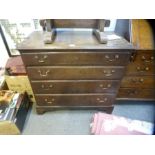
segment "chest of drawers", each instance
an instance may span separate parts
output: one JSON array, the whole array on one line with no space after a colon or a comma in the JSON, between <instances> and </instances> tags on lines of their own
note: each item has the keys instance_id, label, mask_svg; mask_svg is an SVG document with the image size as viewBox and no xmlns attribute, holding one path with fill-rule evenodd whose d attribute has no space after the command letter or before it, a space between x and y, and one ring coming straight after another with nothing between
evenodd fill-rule
<instances>
[{"instance_id":1,"label":"chest of drawers","mask_svg":"<svg viewBox=\"0 0 155 155\"><path fill-rule=\"evenodd\" d=\"M121 86L117 98L123 100L143 100L147 101L151 100L155 100L155 53L154 46L154 21L150 20L138 19L133 19L131 25L132 25L131 34L131 41L135 49L135 55L133 61L128 65L126 73L121 83Z\"/></svg>"},{"instance_id":2,"label":"chest of drawers","mask_svg":"<svg viewBox=\"0 0 155 155\"><path fill-rule=\"evenodd\" d=\"M36 103L36 109L39 114L48 111L56 109L99 109L111 113L113 108L114 103L118 90L120 86L120 82L126 70L126 66L129 62L132 49L132 45L122 38L114 40L110 40L107 44L99 44L92 36L91 32L65 32L67 31L58 33L56 39L53 44L44 44L42 38L42 32L35 32L31 34L29 38L19 45L18 48L20 52L27 71L30 82L35 95Z\"/></svg>"},{"instance_id":3,"label":"chest of drawers","mask_svg":"<svg viewBox=\"0 0 155 155\"><path fill-rule=\"evenodd\" d=\"M153 50L137 50L135 57L133 62L132 62L128 65L126 73L121 83L121 87L118 94L118 99L122 99L136 100L155 100L155 63L154 59L155 59Z\"/></svg>"}]
</instances>

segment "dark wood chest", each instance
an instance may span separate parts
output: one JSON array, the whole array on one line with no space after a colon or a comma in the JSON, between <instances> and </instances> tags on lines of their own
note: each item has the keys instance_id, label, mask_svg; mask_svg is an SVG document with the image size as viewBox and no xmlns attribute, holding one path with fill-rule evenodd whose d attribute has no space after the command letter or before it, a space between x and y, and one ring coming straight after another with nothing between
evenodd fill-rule
<instances>
[{"instance_id":1,"label":"dark wood chest","mask_svg":"<svg viewBox=\"0 0 155 155\"><path fill-rule=\"evenodd\" d=\"M117 98L123 100L143 100L147 101L151 100L155 100L155 56L154 31L154 27L155 21L149 20L140 19L140 20L135 19L131 21L133 22L132 23L131 40L133 44L135 49L135 53L133 59L133 61L128 65L126 73L121 83L121 86Z\"/></svg>"},{"instance_id":2,"label":"dark wood chest","mask_svg":"<svg viewBox=\"0 0 155 155\"><path fill-rule=\"evenodd\" d=\"M155 59L153 50L137 50L135 54L135 57L133 61L127 66L127 70L125 75L121 83L121 87L119 91L118 96L117 98L123 100L155 100L155 63L154 59Z\"/></svg>"},{"instance_id":3,"label":"dark wood chest","mask_svg":"<svg viewBox=\"0 0 155 155\"><path fill-rule=\"evenodd\" d=\"M132 47L131 44L122 38L111 40L109 40L107 44L99 44L90 32L77 32L73 31L69 32L63 31L57 32L57 36L53 44L44 44L42 39L43 37L43 32L35 32L31 34L29 38L19 45L18 48L20 52L27 71L30 82L35 96L36 102L36 108L38 113L42 113L46 111L57 109L65 109L63 108L72 109L97 109L104 110L110 113L112 111L116 96L117 95L121 80L125 74L126 66L128 65L132 51ZM113 35L113 33L107 33L107 35Z\"/></svg>"}]
</instances>

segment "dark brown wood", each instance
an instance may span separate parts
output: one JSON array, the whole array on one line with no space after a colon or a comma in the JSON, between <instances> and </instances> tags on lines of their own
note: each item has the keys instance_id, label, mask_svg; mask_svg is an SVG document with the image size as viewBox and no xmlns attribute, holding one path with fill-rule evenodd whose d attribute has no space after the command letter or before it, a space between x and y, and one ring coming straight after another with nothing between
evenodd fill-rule
<instances>
[{"instance_id":1,"label":"dark brown wood","mask_svg":"<svg viewBox=\"0 0 155 155\"><path fill-rule=\"evenodd\" d=\"M111 25L110 24L110 20L98 19L99 20L87 19L64 19L66 20L60 19L47 19L45 20L41 20L41 22L40 23L43 28L44 32L44 42L45 44L49 44L53 42L53 41L56 36L56 28L95 28L95 35L97 39L100 43L107 43L107 37L105 37L104 31L104 27Z\"/></svg>"},{"instance_id":2,"label":"dark brown wood","mask_svg":"<svg viewBox=\"0 0 155 155\"><path fill-rule=\"evenodd\" d=\"M39 66L41 67L28 67L27 70L29 76L31 80L92 80L113 79L120 79L124 74L124 70L126 69L122 66L114 67L110 67L94 66L96 67L90 66L82 66L84 67L71 66L59 67L61 66L47 67L43 67Z\"/></svg>"},{"instance_id":3,"label":"dark brown wood","mask_svg":"<svg viewBox=\"0 0 155 155\"><path fill-rule=\"evenodd\" d=\"M150 89L134 88L120 88L118 93L117 98L119 100L155 100L155 89Z\"/></svg>"},{"instance_id":4,"label":"dark brown wood","mask_svg":"<svg viewBox=\"0 0 155 155\"><path fill-rule=\"evenodd\" d=\"M155 65L147 64L141 64L137 62L133 62L135 63L130 63L127 67L126 75L144 75L142 76L149 75L147 76L151 75L155 75Z\"/></svg>"},{"instance_id":5,"label":"dark brown wood","mask_svg":"<svg viewBox=\"0 0 155 155\"><path fill-rule=\"evenodd\" d=\"M50 66L50 65L54 66L69 65L75 65L77 66L86 65L93 66L91 65L112 66L123 66L128 64L130 56L130 53L128 52L123 53L121 52L103 52L105 51L99 52L84 52L86 51L76 52L72 51L68 52L58 52L60 51L52 52L43 52L42 50L42 52L35 54L36 53L24 54L23 53L22 58L26 66L30 65L34 66L33 65L37 66L44 65Z\"/></svg>"},{"instance_id":6,"label":"dark brown wood","mask_svg":"<svg viewBox=\"0 0 155 155\"><path fill-rule=\"evenodd\" d=\"M45 19L43 23L42 21L41 24L40 22L41 26L44 26L44 22L48 21L54 22L53 23L53 27L58 28L97 28L99 19ZM110 24L110 20L105 20L105 27L108 27Z\"/></svg>"},{"instance_id":7,"label":"dark brown wood","mask_svg":"<svg viewBox=\"0 0 155 155\"><path fill-rule=\"evenodd\" d=\"M126 40L122 37L121 39L108 40L107 44L99 44L95 37L93 37L92 32L86 31L60 31L62 32L57 32L57 36L52 44L44 44L43 40L43 36L44 32L33 32L28 38L18 45L17 44L18 51L19 49L21 53L25 53L34 51L38 52L38 50L47 50L52 51L59 50L76 50L74 51L83 50L107 50L111 49L112 50L117 50L115 49L122 51L127 50L132 51L132 45ZM106 35L113 35L116 33L112 32L105 32Z\"/></svg>"},{"instance_id":8,"label":"dark brown wood","mask_svg":"<svg viewBox=\"0 0 155 155\"><path fill-rule=\"evenodd\" d=\"M152 50L147 50L143 49L145 50L137 50L137 51L132 62L127 66L126 75L123 79L121 83L121 89L119 90L119 98L133 100L153 100L155 99L153 91L154 88L155 90L155 68L154 51ZM132 89L138 90L138 93L134 93L130 95L127 94L125 90L123 95L123 93L121 92L125 89L128 89L126 88ZM141 92L140 94L139 91L140 91L139 89L143 90ZM123 89L122 91L121 90L122 89Z\"/></svg>"},{"instance_id":9,"label":"dark brown wood","mask_svg":"<svg viewBox=\"0 0 155 155\"><path fill-rule=\"evenodd\" d=\"M85 20L81 19L75 19L77 20L73 19L53 19L54 23L54 26L57 28L96 28L97 26L97 20L95 19L83 19Z\"/></svg>"},{"instance_id":10,"label":"dark brown wood","mask_svg":"<svg viewBox=\"0 0 155 155\"><path fill-rule=\"evenodd\" d=\"M142 51L138 50L136 52L136 57L135 55L134 62L135 62L143 64L155 64L155 51L149 50L140 50Z\"/></svg>"},{"instance_id":11,"label":"dark brown wood","mask_svg":"<svg viewBox=\"0 0 155 155\"><path fill-rule=\"evenodd\" d=\"M97 106L99 107L93 106L95 107L91 106L80 106L82 107L78 106L68 106L70 107L66 106L56 107L52 106L54 107L48 106L37 106L36 109L37 113L40 114L44 114L46 112L58 110L94 110L94 109L105 112L106 113L111 114L114 108L114 106Z\"/></svg>"},{"instance_id":12,"label":"dark brown wood","mask_svg":"<svg viewBox=\"0 0 155 155\"><path fill-rule=\"evenodd\" d=\"M126 76L122 79L121 84L122 89L124 87L128 88L126 87L131 88L144 88L155 89L155 76Z\"/></svg>"},{"instance_id":13,"label":"dark brown wood","mask_svg":"<svg viewBox=\"0 0 155 155\"><path fill-rule=\"evenodd\" d=\"M47 18L46 23L45 22L43 28L44 30L43 35L43 39L45 44L51 44L54 40L56 36L56 30L54 28L54 24L52 20L48 19Z\"/></svg>"},{"instance_id":14,"label":"dark brown wood","mask_svg":"<svg viewBox=\"0 0 155 155\"><path fill-rule=\"evenodd\" d=\"M117 92L118 89L120 84L119 85L119 80L68 80L70 81L66 80L57 80L51 81L51 80L49 81L31 81L31 84L33 88L34 93L37 94L68 94L87 93L113 93Z\"/></svg>"},{"instance_id":15,"label":"dark brown wood","mask_svg":"<svg viewBox=\"0 0 155 155\"><path fill-rule=\"evenodd\" d=\"M113 94L51 94L53 95L48 94L44 95L40 94L36 94L35 96L37 103L38 106L112 106L115 98L115 95Z\"/></svg>"},{"instance_id":16,"label":"dark brown wood","mask_svg":"<svg viewBox=\"0 0 155 155\"><path fill-rule=\"evenodd\" d=\"M36 100L37 111L39 114L50 110L63 109L92 109L109 111L111 112L113 108L114 101L120 85L120 82L125 72L126 65L129 63L129 57L132 51L132 45L124 39L122 38L108 41L107 44L100 44L92 34L92 32L88 32L82 31L79 32L75 31L58 31L57 36L52 44L43 44L43 32L35 32L30 35L31 36L18 46L18 48L21 53L31 84ZM106 35L113 35L114 33L106 32ZM103 27L100 27L100 30L103 31Z\"/></svg>"},{"instance_id":17,"label":"dark brown wood","mask_svg":"<svg viewBox=\"0 0 155 155\"><path fill-rule=\"evenodd\" d=\"M121 88L119 91L119 99L139 100L153 100L155 99L153 89L155 89L155 68L154 51L152 50L137 50L136 54L132 62L127 66L126 75L122 80L121 84ZM135 89L135 93L131 93L131 95L128 95L124 90L124 94L122 93L125 88L126 91L127 88L132 91L134 91L130 89ZM142 90L141 91L141 92L138 91ZM122 88L123 90L121 90Z\"/></svg>"},{"instance_id":18,"label":"dark brown wood","mask_svg":"<svg viewBox=\"0 0 155 155\"><path fill-rule=\"evenodd\" d=\"M134 61L133 61L129 64L127 68L126 75L153 75L155 74L155 59L154 52L150 50L137 50L136 54L134 58Z\"/></svg>"},{"instance_id":19,"label":"dark brown wood","mask_svg":"<svg viewBox=\"0 0 155 155\"><path fill-rule=\"evenodd\" d=\"M108 40L107 36L104 32L104 29L106 21L102 19L98 20L98 28L93 30L93 33L99 42L103 44L106 44Z\"/></svg>"},{"instance_id":20,"label":"dark brown wood","mask_svg":"<svg viewBox=\"0 0 155 155\"><path fill-rule=\"evenodd\" d=\"M138 20L134 19L131 23L132 27L131 32L131 42L132 42L136 49L135 55L132 62L127 68L126 76L122 79L121 87L118 94L119 99L138 100L147 100L145 101L151 100L155 100L155 92L154 94L155 86L155 62L154 57L155 59L154 42L154 37L153 28L147 20Z\"/></svg>"}]
</instances>

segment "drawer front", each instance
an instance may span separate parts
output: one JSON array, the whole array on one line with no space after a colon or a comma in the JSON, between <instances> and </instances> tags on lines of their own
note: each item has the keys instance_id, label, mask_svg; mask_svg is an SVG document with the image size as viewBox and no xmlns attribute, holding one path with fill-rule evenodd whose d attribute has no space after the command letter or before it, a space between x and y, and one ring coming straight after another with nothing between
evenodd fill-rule
<instances>
[{"instance_id":1,"label":"drawer front","mask_svg":"<svg viewBox=\"0 0 155 155\"><path fill-rule=\"evenodd\" d=\"M27 70L29 77L32 80L94 80L111 79L120 79L124 74L124 67L99 67L101 66L94 67L90 66L88 67L28 67Z\"/></svg>"},{"instance_id":2,"label":"drawer front","mask_svg":"<svg viewBox=\"0 0 155 155\"><path fill-rule=\"evenodd\" d=\"M70 94L66 95L61 94L59 95L37 95L39 94L35 95L37 103L37 105L42 106L111 106L113 104L115 97L113 94L77 94L72 95Z\"/></svg>"},{"instance_id":3,"label":"drawer front","mask_svg":"<svg viewBox=\"0 0 155 155\"><path fill-rule=\"evenodd\" d=\"M140 89L136 88L137 89L133 88L121 88L120 87L119 92L117 96L117 99L133 99L137 100L135 99L139 100L137 99L142 100L144 99L149 100L154 100L155 98L155 90L153 89L144 89L138 88Z\"/></svg>"},{"instance_id":4,"label":"drawer front","mask_svg":"<svg viewBox=\"0 0 155 155\"><path fill-rule=\"evenodd\" d=\"M155 76L127 76L123 77L123 78L121 82L121 87L126 87L139 88L137 87L142 88L146 88L155 89Z\"/></svg>"},{"instance_id":5,"label":"drawer front","mask_svg":"<svg viewBox=\"0 0 155 155\"><path fill-rule=\"evenodd\" d=\"M144 64L148 65L149 64L155 64L155 52L149 51L148 52L144 51L146 52L138 51L135 57L135 60L134 61L141 64L141 63Z\"/></svg>"},{"instance_id":6,"label":"drawer front","mask_svg":"<svg viewBox=\"0 0 155 155\"><path fill-rule=\"evenodd\" d=\"M122 66L126 65L129 61L130 54L128 53L122 53L118 52L114 53L110 52L76 52L72 51L74 52L57 52L34 54L22 54L22 58L26 66L30 66L37 65L39 66L44 65L50 66L50 65L54 66L67 65L106 65L104 66L113 65L111 66L115 65Z\"/></svg>"},{"instance_id":7,"label":"drawer front","mask_svg":"<svg viewBox=\"0 0 155 155\"><path fill-rule=\"evenodd\" d=\"M31 83L34 93L39 94L61 94L66 93L70 94L75 93L110 93L115 92L118 90L120 81L114 80L102 80L94 81L96 80L86 81L82 80L72 81L66 81L62 80L64 81L32 81Z\"/></svg>"},{"instance_id":8,"label":"drawer front","mask_svg":"<svg viewBox=\"0 0 155 155\"><path fill-rule=\"evenodd\" d=\"M155 73L155 66L152 64L144 64L140 63L142 64L135 62L133 63L131 63L127 66L126 75L154 75Z\"/></svg>"}]
</instances>

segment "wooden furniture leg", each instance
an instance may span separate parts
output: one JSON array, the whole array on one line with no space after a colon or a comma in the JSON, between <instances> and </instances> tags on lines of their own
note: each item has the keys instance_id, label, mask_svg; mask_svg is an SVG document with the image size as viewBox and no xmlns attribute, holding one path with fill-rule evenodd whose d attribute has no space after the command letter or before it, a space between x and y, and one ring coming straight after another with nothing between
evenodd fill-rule
<instances>
[{"instance_id":1,"label":"wooden furniture leg","mask_svg":"<svg viewBox=\"0 0 155 155\"><path fill-rule=\"evenodd\" d=\"M107 37L104 32L104 29L106 22L104 19L99 19L98 24L98 29L94 29L93 32L93 33L97 39L101 44L106 44L107 42Z\"/></svg>"}]
</instances>

